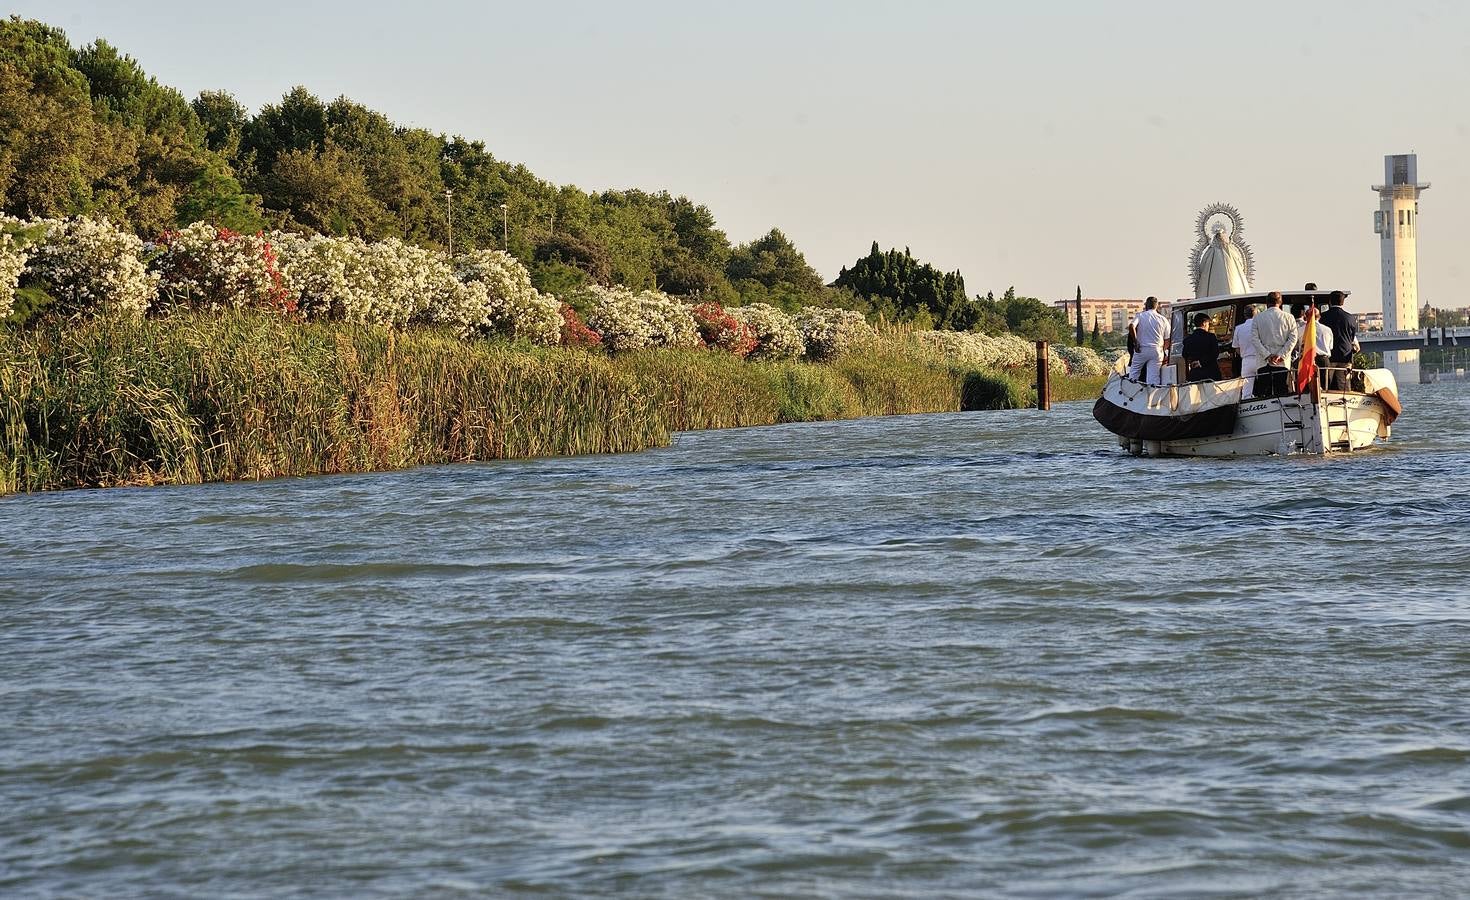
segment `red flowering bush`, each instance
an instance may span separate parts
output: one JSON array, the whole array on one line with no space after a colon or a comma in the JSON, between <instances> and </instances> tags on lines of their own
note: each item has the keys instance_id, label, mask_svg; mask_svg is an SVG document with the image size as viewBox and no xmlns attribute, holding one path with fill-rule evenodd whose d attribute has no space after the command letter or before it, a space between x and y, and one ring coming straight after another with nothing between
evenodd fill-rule
<instances>
[{"instance_id":1,"label":"red flowering bush","mask_svg":"<svg viewBox=\"0 0 1470 900\"><path fill-rule=\"evenodd\" d=\"M573 308L568 304L562 302L560 310L563 321L561 332L561 343L565 346L591 348L601 346L603 337L597 332L588 327Z\"/></svg>"},{"instance_id":2,"label":"red flowering bush","mask_svg":"<svg viewBox=\"0 0 1470 900\"><path fill-rule=\"evenodd\" d=\"M692 313L704 343L712 348L725 350L743 359L754 350L758 342L752 329L729 313L719 303L707 302L693 306Z\"/></svg>"}]
</instances>

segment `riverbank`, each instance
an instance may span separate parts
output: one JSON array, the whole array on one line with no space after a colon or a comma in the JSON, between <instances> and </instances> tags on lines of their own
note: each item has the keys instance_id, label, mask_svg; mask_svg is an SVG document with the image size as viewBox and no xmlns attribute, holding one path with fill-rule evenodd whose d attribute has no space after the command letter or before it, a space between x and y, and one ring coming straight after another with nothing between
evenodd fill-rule
<instances>
[{"instance_id":1,"label":"riverbank","mask_svg":"<svg viewBox=\"0 0 1470 900\"><path fill-rule=\"evenodd\" d=\"M66 488L191 483L391 469L445 462L634 451L668 444L674 431L883 415L1016 407L1031 402L1028 373L984 373L940 359L893 337L827 363L742 361L728 354L699 351L647 351L614 356L568 348L537 348L485 341L467 342L437 331L290 322L260 311L140 320L96 320L80 324L53 324L0 337L0 493ZM1095 392L1097 379L1056 378L1059 398Z\"/></svg>"}]
</instances>

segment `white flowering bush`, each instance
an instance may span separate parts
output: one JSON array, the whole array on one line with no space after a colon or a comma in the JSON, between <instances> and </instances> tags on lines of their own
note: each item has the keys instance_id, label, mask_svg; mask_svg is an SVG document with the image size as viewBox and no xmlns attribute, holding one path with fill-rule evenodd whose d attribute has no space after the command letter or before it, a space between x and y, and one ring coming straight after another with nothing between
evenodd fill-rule
<instances>
[{"instance_id":1,"label":"white flowering bush","mask_svg":"<svg viewBox=\"0 0 1470 900\"><path fill-rule=\"evenodd\" d=\"M346 276L356 289L350 296L352 303L344 309L344 320L353 323L386 325L402 329L416 319L432 318L430 311L444 304L446 295L456 290L454 272L444 254L407 244L396 238L371 243L355 242L358 252Z\"/></svg>"},{"instance_id":2,"label":"white flowering bush","mask_svg":"<svg viewBox=\"0 0 1470 900\"><path fill-rule=\"evenodd\" d=\"M164 233L157 242L161 249L151 262L151 269L159 276L155 309L167 312L179 308L214 310L253 307L291 310L272 246L264 236L241 234L203 222L197 222L179 230Z\"/></svg>"},{"instance_id":3,"label":"white flowering bush","mask_svg":"<svg viewBox=\"0 0 1470 900\"><path fill-rule=\"evenodd\" d=\"M924 331L913 335L920 346L944 359L987 369L1012 369L1035 365L1035 342L1009 333L993 336L970 332ZM1050 345L1049 350L1049 364L1054 372L1082 376L1097 376L1108 374L1110 364L1090 348Z\"/></svg>"},{"instance_id":4,"label":"white flowering bush","mask_svg":"<svg viewBox=\"0 0 1470 900\"><path fill-rule=\"evenodd\" d=\"M429 311L429 320L457 328L465 336L494 333L543 345L559 343L564 322L558 298L540 292L533 286L528 271L516 258L500 250L481 250L455 258L455 272L459 282L452 291L434 295L434 304Z\"/></svg>"},{"instance_id":5,"label":"white flowering bush","mask_svg":"<svg viewBox=\"0 0 1470 900\"><path fill-rule=\"evenodd\" d=\"M79 219L36 219L32 224L44 225L44 235L33 249L24 271L26 279L38 282L52 297L56 311L71 313L108 309L139 316L145 313L156 297L157 277L149 272L143 258L144 246L140 239L115 227L108 220Z\"/></svg>"},{"instance_id":6,"label":"white flowering bush","mask_svg":"<svg viewBox=\"0 0 1470 900\"><path fill-rule=\"evenodd\" d=\"M728 312L750 328L757 342L755 349L748 356L753 359L787 359L801 356L806 349L801 335L791 317L776 307L761 303L729 308Z\"/></svg>"},{"instance_id":7,"label":"white flowering bush","mask_svg":"<svg viewBox=\"0 0 1470 900\"><path fill-rule=\"evenodd\" d=\"M1078 376L1091 377L1106 375L1110 370L1109 364L1102 359L1098 353L1087 347L1076 347L1064 346L1054 348L1065 364L1065 371L1069 374Z\"/></svg>"},{"instance_id":8,"label":"white flowering bush","mask_svg":"<svg viewBox=\"0 0 1470 900\"><path fill-rule=\"evenodd\" d=\"M15 291L22 273L31 254L30 249L10 233L0 232L0 319L7 317L12 311Z\"/></svg>"},{"instance_id":9,"label":"white flowering bush","mask_svg":"<svg viewBox=\"0 0 1470 900\"><path fill-rule=\"evenodd\" d=\"M860 313L851 310L814 307L805 307L795 316L793 322L803 341L806 356L814 360L826 360L847 352L875 338L875 332Z\"/></svg>"},{"instance_id":10,"label":"white flowering bush","mask_svg":"<svg viewBox=\"0 0 1470 900\"><path fill-rule=\"evenodd\" d=\"M1035 362L1034 343L1009 333L993 336L970 332L936 331L914 332L913 338L924 348L946 359L985 369L1004 369L1021 367Z\"/></svg>"},{"instance_id":11,"label":"white flowering bush","mask_svg":"<svg viewBox=\"0 0 1470 900\"><path fill-rule=\"evenodd\" d=\"M695 348L702 345L699 329L690 306L658 291L647 290L636 292L621 286L606 289L592 284L589 288L595 299L594 308L588 320L589 326L603 336L604 346L613 351L625 351L658 347L681 348Z\"/></svg>"},{"instance_id":12,"label":"white flowering bush","mask_svg":"<svg viewBox=\"0 0 1470 900\"><path fill-rule=\"evenodd\" d=\"M366 305L356 276L363 266L363 243L357 240L319 235L305 236L282 232L272 232L269 239L275 249L286 297L305 318L313 320L346 320L349 311Z\"/></svg>"}]
</instances>

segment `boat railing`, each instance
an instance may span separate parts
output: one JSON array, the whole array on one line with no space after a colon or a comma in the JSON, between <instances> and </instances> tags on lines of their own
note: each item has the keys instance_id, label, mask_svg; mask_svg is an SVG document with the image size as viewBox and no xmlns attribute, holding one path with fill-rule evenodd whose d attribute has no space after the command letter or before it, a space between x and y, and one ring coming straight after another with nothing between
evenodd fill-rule
<instances>
[{"instance_id":1,"label":"boat railing","mask_svg":"<svg viewBox=\"0 0 1470 900\"><path fill-rule=\"evenodd\" d=\"M1214 384L1226 381L1241 380L1243 389L1242 396L1246 394L1244 387L1249 382L1251 399L1265 399L1294 396L1305 393L1296 389L1296 372L1292 369L1281 368L1268 372L1217 380L1210 379L1162 384L1150 384L1128 376L1126 369L1117 373L1122 380L1150 388L1165 387L1179 387L1191 384ZM1359 393L1366 391L1366 370L1349 365L1328 365L1317 367L1316 377L1318 388L1323 391ZM1261 379L1269 379L1265 384Z\"/></svg>"}]
</instances>

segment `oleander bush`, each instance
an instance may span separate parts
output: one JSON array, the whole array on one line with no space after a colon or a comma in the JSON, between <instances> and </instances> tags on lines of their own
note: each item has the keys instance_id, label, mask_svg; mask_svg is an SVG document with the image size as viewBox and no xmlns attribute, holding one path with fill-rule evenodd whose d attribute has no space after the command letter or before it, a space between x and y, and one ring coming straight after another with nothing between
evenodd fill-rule
<instances>
[{"instance_id":1,"label":"oleander bush","mask_svg":"<svg viewBox=\"0 0 1470 900\"><path fill-rule=\"evenodd\" d=\"M213 310L255 307L294 313L296 305L284 284L270 240L260 235L246 235L200 222L175 231L164 232L156 243L158 249L148 265L158 280L152 311L167 313L180 309Z\"/></svg>"},{"instance_id":2,"label":"oleander bush","mask_svg":"<svg viewBox=\"0 0 1470 900\"><path fill-rule=\"evenodd\" d=\"M607 288L591 284L588 289L594 297L594 309L588 320L590 327L602 335L604 347L616 353L655 348L695 348L703 345L697 323L689 306L661 292L648 290L636 292L621 286Z\"/></svg>"},{"instance_id":3,"label":"oleander bush","mask_svg":"<svg viewBox=\"0 0 1470 900\"><path fill-rule=\"evenodd\" d=\"M707 302L694 305L691 310L703 343L710 348L723 350L743 359L755 349L758 343L752 330L717 302Z\"/></svg>"},{"instance_id":4,"label":"oleander bush","mask_svg":"<svg viewBox=\"0 0 1470 900\"><path fill-rule=\"evenodd\" d=\"M467 290L452 292L449 296L456 298L453 314L440 320L456 327L466 336L496 334L541 345L553 345L560 341L564 322L560 302L553 296L541 293L533 285L528 271L516 258L500 250L481 250L456 257L456 275Z\"/></svg>"},{"instance_id":5,"label":"oleander bush","mask_svg":"<svg viewBox=\"0 0 1470 900\"><path fill-rule=\"evenodd\" d=\"M568 347L597 348L602 345L602 336L587 326L578 313L570 304L562 303L560 309L563 322L561 333L561 344Z\"/></svg>"},{"instance_id":6,"label":"oleander bush","mask_svg":"<svg viewBox=\"0 0 1470 900\"><path fill-rule=\"evenodd\" d=\"M801 337L806 358L819 361L827 360L851 351L872 341L876 334L860 313L845 309L814 307L806 307L796 314L793 323Z\"/></svg>"},{"instance_id":7,"label":"oleander bush","mask_svg":"<svg viewBox=\"0 0 1470 900\"><path fill-rule=\"evenodd\" d=\"M768 304L757 303L730 308L729 312L751 330L756 342L755 347L749 352L749 358L761 360L793 359L802 355L806 351L801 335L791 317L781 310Z\"/></svg>"},{"instance_id":8,"label":"oleander bush","mask_svg":"<svg viewBox=\"0 0 1470 900\"><path fill-rule=\"evenodd\" d=\"M1064 363L1066 374L1084 377L1094 377L1108 374L1111 366L1097 352L1087 347L1058 346L1052 348Z\"/></svg>"},{"instance_id":9,"label":"oleander bush","mask_svg":"<svg viewBox=\"0 0 1470 900\"><path fill-rule=\"evenodd\" d=\"M50 298L49 310L64 315L90 314L101 311L141 317L155 301L158 277L149 272L144 260L145 246L139 238L116 227L106 220L75 218L30 220L24 224L34 227L37 237L20 278L22 282L40 289Z\"/></svg>"},{"instance_id":10,"label":"oleander bush","mask_svg":"<svg viewBox=\"0 0 1470 900\"><path fill-rule=\"evenodd\" d=\"M0 230L0 321L9 317L13 308L20 277L25 268L31 253L28 243L14 234Z\"/></svg>"}]
</instances>

